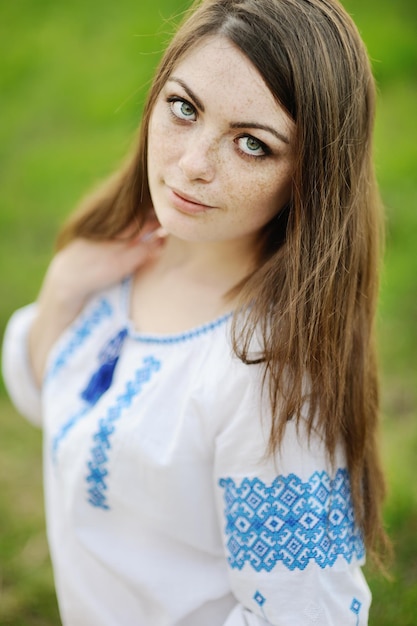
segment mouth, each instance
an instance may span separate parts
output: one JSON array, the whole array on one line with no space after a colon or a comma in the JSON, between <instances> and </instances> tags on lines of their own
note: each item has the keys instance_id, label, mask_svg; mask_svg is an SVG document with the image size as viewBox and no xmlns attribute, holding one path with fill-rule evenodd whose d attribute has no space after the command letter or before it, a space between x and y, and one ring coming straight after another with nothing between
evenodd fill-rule
<instances>
[{"instance_id":1,"label":"mouth","mask_svg":"<svg viewBox=\"0 0 417 626\"><path fill-rule=\"evenodd\" d=\"M206 204L193 196L184 192L173 187L168 187L170 200L175 207L181 211L191 214L196 214L205 212L217 208L214 206Z\"/></svg>"}]
</instances>

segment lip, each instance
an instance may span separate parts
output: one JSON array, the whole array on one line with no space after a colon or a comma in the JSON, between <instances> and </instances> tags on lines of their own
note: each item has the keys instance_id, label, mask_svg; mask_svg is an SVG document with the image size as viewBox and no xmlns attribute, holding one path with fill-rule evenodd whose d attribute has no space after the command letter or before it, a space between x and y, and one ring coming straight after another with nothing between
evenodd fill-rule
<instances>
[{"instance_id":1,"label":"lip","mask_svg":"<svg viewBox=\"0 0 417 626\"><path fill-rule=\"evenodd\" d=\"M183 212L190 214L194 214L203 213L216 208L216 207L202 203L196 198L173 187L168 187L168 191L171 203L178 209Z\"/></svg>"}]
</instances>

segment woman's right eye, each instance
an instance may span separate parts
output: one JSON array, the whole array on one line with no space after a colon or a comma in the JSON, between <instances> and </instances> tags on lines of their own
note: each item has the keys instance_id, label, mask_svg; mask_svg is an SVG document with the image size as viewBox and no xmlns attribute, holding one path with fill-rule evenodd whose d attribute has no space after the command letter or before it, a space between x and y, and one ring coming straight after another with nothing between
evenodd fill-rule
<instances>
[{"instance_id":1,"label":"woman's right eye","mask_svg":"<svg viewBox=\"0 0 417 626\"><path fill-rule=\"evenodd\" d=\"M187 121L195 121L196 117L196 112L195 108L191 103L186 100L177 97L168 99L168 104L169 102L171 112L176 119Z\"/></svg>"}]
</instances>

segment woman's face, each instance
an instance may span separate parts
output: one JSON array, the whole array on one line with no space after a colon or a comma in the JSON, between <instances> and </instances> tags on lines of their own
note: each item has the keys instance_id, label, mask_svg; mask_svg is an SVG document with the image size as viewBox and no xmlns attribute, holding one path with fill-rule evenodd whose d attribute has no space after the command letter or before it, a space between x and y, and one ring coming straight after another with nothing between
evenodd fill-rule
<instances>
[{"instance_id":1,"label":"woman's face","mask_svg":"<svg viewBox=\"0 0 417 626\"><path fill-rule=\"evenodd\" d=\"M150 119L148 142L148 173L151 196L157 217L168 232L182 239L193 241L238 241L250 245L254 242L259 231L290 200L293 157L294 124L283 108L279 106L256 69L240 50L223 37L215 36L206 39L179 62L158 97Z\"/></svg>"}]
</instances>

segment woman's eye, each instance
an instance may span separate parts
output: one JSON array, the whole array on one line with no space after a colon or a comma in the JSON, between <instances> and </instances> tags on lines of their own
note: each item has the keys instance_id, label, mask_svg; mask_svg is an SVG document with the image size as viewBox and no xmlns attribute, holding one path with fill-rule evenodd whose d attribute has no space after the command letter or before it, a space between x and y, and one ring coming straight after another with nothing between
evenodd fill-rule
<instances>
[{"instance_id":1,"label":"woman's eye","mask_svg":"<svg viewBox=\"0 0 417 626\"><path fill-rule=\"evenodd\" d=\"M182 99L177 98L173 98L168 100L170 104L171 111L175 117L181 120L194 121L196 118L196 112L194 106L187 101Z\"/></svg>"},{"instance_id":2,"label":"woman's eye","mask_svg":"<svg viewBox=\"0 0 417 626\"><path fill-rule=\"evenodd\" d=\"M251 136L244 136L239 138L237 142L240 150L246 154L253 156L265 156L268 152L265 145L261 142L255 138Z\"/></svg>"}]
</instances>

